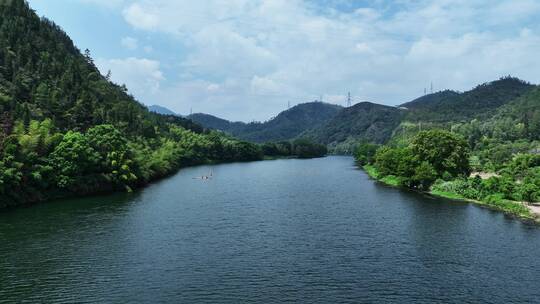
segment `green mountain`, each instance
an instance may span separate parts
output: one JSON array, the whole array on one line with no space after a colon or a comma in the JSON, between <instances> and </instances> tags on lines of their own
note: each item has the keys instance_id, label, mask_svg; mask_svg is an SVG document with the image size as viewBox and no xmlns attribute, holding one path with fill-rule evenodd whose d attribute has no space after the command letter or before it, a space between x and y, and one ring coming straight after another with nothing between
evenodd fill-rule
<instances>
[{"instance_id":1,"label":"green mountain","mask_svg":"<svg viewBox=\"0 0 540 304\"><path fill-rule=\"evenodd\" d=\"M381 144L391 141L395 144L404 144L423 128L448 128L456 123L465 123L474 119L485 121L497 114L500 109L522 96L526 96L535 86L515 78L505 77L498 80L480 85L473 89L462 93L448 90L426 95L396 107L391 107L366 102L344 109L328 122L318 127L306 131L302 135L321 143L329 145L337 153L350 152L353 146L362 141L372 142Z\"/></svg>"},{"instance_id":2,"label":"green mountain","mask_svg":"<svg viewBox=\"0 0 540 304\"><path fill-rule=\"evenodd\" d=\"M39 18L24 0L0 0L0 208L45 200L56 197L120 190L127 191L173 172L181 167L211 161L237 161L262 159L262 151L259 146L235 139L216 132L209 132L191 120L171 115L166 116L151 112L130 95L127 88L113 83L98 71L88 50L82 54L62 29L49 20Z\"/></svg>"},{"instance_id":3,"label":"green mountain","mask_svg":"<svg viewBox=\"0 0 540 304\"><path fill-rule=\"evenodd\" d=\"M209 114L199 113L195 113L186 117L207 128L221 131L226 132L232 134L238 134L238 132L246 128L247 124L242 122L232 122Z\"/></svg>"},{"instance_id":4,"label":"green mountain","mask_svg":"<svg viewBox=\"0 0 540 304\"><path fill-rule=\"evenodd\" d=\"M194 114L188 117L194 121L208 128L217 129L231 134L236 137L253 142L265 142L289 140L297 137L305 131L320 126L334 117L343 108L337 105L318 102L311 102L297 105L287 110L282 112L275 117L268 121L251 123L232 122L206 114Z\"/></svg>"},{"instance_id":5,"label":"green mountain","mask_svg":"<svg viewBox=\"0 0 540 304\"><path fill-rule=\"evenodd\" d=\"M407 143L419 130L440 127L447 128L456 123L465 123L475 119L484 121L497 114L499 109L531 91L535 86L516 78L505 77L498 80L480 85L466 92L459 92L448 90L426 95L396 107L364 102L346 108L320 103L310 103L302 104L281 113L276 117L264 123L250 123L232 122L206 114L194 114L188 118L206 127L224 131L245 140L256 142L277 141L304 137L329 146L333 151L349 153L354 145L361 141L384 143L391 141L395 144Z\"/></svg>"},{"instance_id":6,"label":"green mountain","mask_svg":"<svg viewBox=\"0 0 540 304\"><path fill-rule=\"evenodd\" d=\"M537 86L522 96L507 104L498 109L497 114L491 119L494 121L501 121L507 119L513 120L518 126L523 127L523 135L533 140L540 140L540 87Z\"/></svg>"},{"instance_id":7,"label":"green mountain","mask_svg":"<svg viewBox=\"0 0 540 304\"><path fill-rule=\"evenodd\" d=\"M346 142L361 141L368 141L378 143L382 143L389 140L393 131L400 123L406 114L405 110L394 107L367 102L362 102L344 109L326 123L303 133L301 137L306 137L318 142L333 146Z\"/></svg>"},{"instance_id":8,"label":"green mountain","mask_svg":"<svg viewBox=\"0 0 540 304\"><path fill-rule=\"evenodd\" d=\"M37 120L52 119L56 127L62 130L85 130L94 125L108 123L116 125L131 134L150 134L155 132L155 126L163 127L170 122L195 130L202 131L201 127L188 120L177 117L169 117L165 120L157 115L148 111L146 107L134 100L125 87L114 84L96 68L88 50L83 54L76 48L71 40L61 28L45 18L41 19L33 12L23 0L1 0L0 6L0 69L0 111L10 114L4 118L11 121L20 118L27 122L33 119Z\"/></svg>"},{"instance_id":9,"label":"green mountain","mask_svg":"<svg viewBox=\"0 0 540 304\"><path fill-rule=\"evenodd\" d=\"M407 103L400 105L410 110L406 120L413 121L447 122L452 121L465 121L475 118L484 118L492 116L497 108L521 96L531 90L534 86L517 78L505 77L495 81L482 84L471 90L466 92L460 93L449 90L427 95Z\"/></svg>"}]
</instances>

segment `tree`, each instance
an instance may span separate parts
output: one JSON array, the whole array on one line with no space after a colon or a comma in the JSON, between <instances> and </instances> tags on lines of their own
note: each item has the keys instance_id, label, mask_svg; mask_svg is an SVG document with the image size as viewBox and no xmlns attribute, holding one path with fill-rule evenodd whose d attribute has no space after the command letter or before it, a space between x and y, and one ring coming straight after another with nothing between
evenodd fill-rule
<instances>
[{"instance_id":1,"label":"tree","mask_svg":"<svg viewBox=\"0 0 540 304\"><path fill-rule=\"evenodd\" d=\"M469 150L467 142L462 138L452 132L435 129L436 130L422 131L416 136L411 144L411 148L414 155L420 162L427 162L435 169L438 176L442 176L446 171L452 176L468 175L470 173L469 158Z\"/></svg>"},{"instance_id":2,"label":"tree","mask_svg":"<svg viewBox=\"0 0 540 304\"><path fill-rule=\"evenodd\" d=\"M407 148L392 148L387 146L383 146L377 150L374 158L375 160L375 166L381 176L394 175L404 177L410 177L414 173L415 161L411 149Z\"/></svg>"},{"instance_id":3,"label":"tree","mask_svg":"<svg viewBox=\"0 0 540 304\"><path fill-rule=\"evenodd\" d=\"M356 147L354 152L355 160L362 166L373 162L377 150L380 146L379 145L365 142L361 144Z\"/></svg>"},{"instance_id":4,"label":"tree","mask_svg":"<svg viewBox=\"0 0 540 304\"><path fill-rule=\"evenodd\" d=\"M425 161L420 163L415 169L414 174L411 179L411 186L416 187L422 190L429 190L430 186L436 181L437 177L437 173L433 166Z\"/></svg>"},{"instance_id":5,"label":"tree","mask_svg":"<svg viewBox=\"0 0 540 304\"><path fill-rule=\"evenodd\" d=\"M99 161L99 156L90 144L84 135L78 132L69 131L69 132L65 134L62 140L54 150L49 157L50 165L53 167L56 174L55 180L58 187L64 189L68 189L82 182L81 177L93 172Z\"/></svg>"},{"instance_id":6,"label":"tree","mask_svg":"<svg viewBox=\"0 0 540 304\"><path fill-rule=\"evenodd\" d=\"M136 164L132 161L133 156L131 151L128 147L126 138L112 125L99 125L87 130L86 137L90 146L97 154L99 158L98 164L99 170L108 176L112 182L119 186L127 187L138 179L133 170Z\"/></svg>"},{"instance_id":7,"label":"tree","mask_svg":"<svg viewBox=\"0 0 540 304\"><path fill-rule=\"evenodd\" d=\"M300 158L308 158L321 157L327 154L327 149L325 145L317 144L312 142L307 139L302 138L294 141L292 145L293 149L295 155Z\"/></svg>"}]
</instances>

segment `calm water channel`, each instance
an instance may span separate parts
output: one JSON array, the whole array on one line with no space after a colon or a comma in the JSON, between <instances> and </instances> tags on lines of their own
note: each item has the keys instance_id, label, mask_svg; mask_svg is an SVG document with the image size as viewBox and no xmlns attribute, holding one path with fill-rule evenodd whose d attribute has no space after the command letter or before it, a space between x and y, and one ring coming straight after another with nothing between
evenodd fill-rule
<instances>
[{"instance_id":1,"label":"calm water channel","mask_svg":"<svg viewBox=\"0 0 540 304\"><path fill-rule=\"evenodd\" d=\"M528 225L499 213L468 204L443 200L380 185L355 168L351 157L328 157L314 160L279 160L188 168L137 193L59 201L0 213L0 302L109 303L275 303L292 302L315 303L540 303L540 228ZM206 175L211 169L215 178L209 180L192 179L197 176Z\"/></svg>"}]
</instances>

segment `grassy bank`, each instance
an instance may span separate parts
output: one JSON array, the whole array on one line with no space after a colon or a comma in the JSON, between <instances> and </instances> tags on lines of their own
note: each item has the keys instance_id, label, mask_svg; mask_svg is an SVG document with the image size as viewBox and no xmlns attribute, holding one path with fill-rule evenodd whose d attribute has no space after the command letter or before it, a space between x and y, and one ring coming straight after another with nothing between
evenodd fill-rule
<instances>
[{"instance_id":1,"label":"grassy bank","mask_svg":"<svg viewBox=\"0 0 540 304\"><path fill-rule=\"evenodd\" d=\"M508 200L502 198L497 195L492 195L488 197L484 200L475 200L467 198L457 193L433 190L428 193L434 196L456 200L466 201L472 203L486 207L495 210L501 211L508 214L524 219L539 222L540 218L529 210L525 205L519 202Z\"/></svg>"},{"instance_id":2,"label":"grassy bank","mask_svg":"<svg viewBox=\"0 0 540 304\"><path fill-rule=\"evenodd\" d=\"M537 215L533 213L523 203L507 200L502 198L497 195L490 195L484 200L480 201L467 198L458 193L452 192L433 190L425 193L438 197L469 202L485 207L503 212L525 220L532 221L539 223L540 219ZM364 171L372 178L385 184L390 186L401 187L399 180L396 176L386 176L381 178L380 175L375 167L371 165L363 166Z\"/></svg>"},{"instance_id":3,"label":"grassy bank","mask_svg":"<svg viewBox=\"0 0 540 304\"><path fill-rule=\"evenodd\" d=\"M385 184L397 187L401 187L399 179L396 176L392 175L387 176L380 178L377 170L374 166L370 165L365 165L363 168L366 173L372 178L382 182Z\"/></svg>"}]
</instances>

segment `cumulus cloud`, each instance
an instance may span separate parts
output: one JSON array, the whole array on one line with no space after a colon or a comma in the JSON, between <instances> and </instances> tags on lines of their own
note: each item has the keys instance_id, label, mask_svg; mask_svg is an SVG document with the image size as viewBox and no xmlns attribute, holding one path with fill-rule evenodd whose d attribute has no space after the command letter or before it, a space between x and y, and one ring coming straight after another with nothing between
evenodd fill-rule
<instances>
[{"instance_id":1,"label":"cumulus cloud","mask_svg":"<svg viewBox=\"0 0 540 304\"><path fill-rule=\"evenodd\" d=\"M130 37L125 37L121 39L121 45L126 48L130 50L134 50L137 49L138 45L138 41L136 38Z\"/></svg>"},{"instance_id":2,"label":"cumulus cloud","mask_svg":"<svg viewBox=\"0 0 540 304\"><path fill-rule=\"evenodd\" d=\"M140 99L140 101L149 104L155 103L153 99L155 95L159 92L161 83L165 78L160 68L160 64L158 61L142 58L131 57L124 59L97 59L96 64L102 73L105 74L110 70L112 75L112 81L113 81L119 84L124 84L128 87L130 92Z\"/></svg>"},{"instance_id":3,"label":"cumulus cloud","mask_svg":"<svg viewBox=\"0 0 540 304\"><path fill-rule=\"evenodd\" d=\"M119 7L126 1L122 0L78 0L84 3L94 4L97 5L108 8L114 8Z\"/></svg>"},{"instance_id":4,"label":"cumulus cloud","mask_svg":"<svg viewBox=\"0 0 540 304\"><path fill-rule=\"evenodd\" d=\"M160 24L159 19L159 12L155 13L151 10L148 11L140 5L136 3L134 3L124 10L123 14L127 22L129 22L133 27L141 29L151 30L155 28Z\"/></svg>"},{"instance_id":5,"label":"cumulus cloud","mask_svg":"<svg viewBox=\"0 0 540 304\"><path fill-rule=\"evenodd\" d=\"M536 21L540 16L540 2L533 0L402 0L398 1L384 0L373 1L370 5L359 5L357 1L274 0L270 1L233 0L229 1L215 0L201 1L179 0L132 0L124 4L122 11L125 21L135 29L149 34L160 33L182 46L183 52L174 68L183 75L178 81L155 89L155 98L179 112L186 112L191 106L229 118L249 120L253 118L263 120L282 110L289 99L294 103L310 101L321 95L328 96L328 102L343 103L346 92L351 91L355 101L368 100L395 105L417 97L432 80L437 89L449 89L465 90L477 84L510 74L538 83L540 78L534 71L540 70L540 58L536 55L540 46L539 26Z\"/></svg>"}]
</instances>

